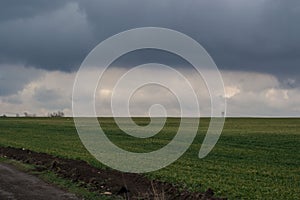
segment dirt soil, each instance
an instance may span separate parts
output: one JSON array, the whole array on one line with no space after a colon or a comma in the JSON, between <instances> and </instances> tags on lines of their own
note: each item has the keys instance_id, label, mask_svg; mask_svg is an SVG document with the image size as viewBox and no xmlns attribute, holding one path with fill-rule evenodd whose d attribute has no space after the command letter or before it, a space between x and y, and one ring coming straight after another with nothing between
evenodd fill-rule
<instances>
[{"instance_id":1,"label":"dirt soil","mask_svg":"<svg viewBox=\"0 0 300 200\"><path fill-rule=\"evenodd\" d=\"M0 147L0 156L21 161L25 163L36 165L38 170L42 171L45 170L51 170L61 177L69 179L73 181L82 183L82 186L87 187L92 190L107 195L115 195L123 197L125 199L161 199L184 200L194 200L201 199L220 200L226 198L216 198L212 189L208 189L205 193L190 192L186 190L181 190L177 187L171 184L154 180L150 180L141 174L128 173L124 173L114 170L107 170L95 168L84 161L61 158L43 153L39 153L28 150L9 147Z\"/></svg>"},{"instance_id":2,"label":"dirt soil","mask_svg":"<svg viewBox=\"0 0 300 200\"><path fill-rule=\"evenodd\" d=\"M0 199L11 200L46 200L44 199L53 200L80 200L74 194L70 194L44 182L35 176L27 174L18 170L13 166L8 164L0 163Z\"/></svg>"}]
</instances>

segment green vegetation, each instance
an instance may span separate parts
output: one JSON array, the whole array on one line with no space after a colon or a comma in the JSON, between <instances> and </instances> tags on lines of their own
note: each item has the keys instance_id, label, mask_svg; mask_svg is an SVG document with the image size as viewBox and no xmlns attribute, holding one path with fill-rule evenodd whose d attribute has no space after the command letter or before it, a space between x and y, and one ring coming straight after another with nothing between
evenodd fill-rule
<instances>
[{"instance_id":1,"label":"green vegetation","mask_svg":"<svg viewBox=\"0 0 300 200\"><path fill-rule=\"evenodd\" d=\"M211 153L205 159L198 159L198 153L210 119L201 119L199 132L190 148L181 158L171 165L161 170L147 174L147 176L176 184L194 191L203 191L211 187L218 196L224 196L233 199L300 199L300 119L265 119L243 118L231 118L226 120L224 130L219 141ZM11 146L30 149L39 152L44 152L58 156L76 159L82 159L97 167L105 167L91 156L85 149L81 143L71 118L1 118L0 123L0 146ZM162 131L154 137L146 139L137 139L124 134L115 124L111 118L101 118L100 121L109 138L120 147L136 152L147 152L158 149L168 143L175 134L178 127L179 119L170 118ZM148 123L148 118L137 118L137 123L143 125Z\"/></svg>"},{"instance_id":2,"label":"green vegetation","mask_svg":"<svg viewBox=\"0 0 300 200\"><path fill-rule=\"evenodd\" d=\"M87 188L83 187L82 186L80 183L75 183L70 180L65 179L58 176L53 172L52 171L48 171L39 174L39 177L46 181L56 185L61 188L65 189L71 193L75 194L79 197L83 197L83 199L88 200L115 200L119 199L120 200L120 198L112 196L108 196L102 195L96 192L90 192L92 191Z\"/></svg>"}]
</instances>

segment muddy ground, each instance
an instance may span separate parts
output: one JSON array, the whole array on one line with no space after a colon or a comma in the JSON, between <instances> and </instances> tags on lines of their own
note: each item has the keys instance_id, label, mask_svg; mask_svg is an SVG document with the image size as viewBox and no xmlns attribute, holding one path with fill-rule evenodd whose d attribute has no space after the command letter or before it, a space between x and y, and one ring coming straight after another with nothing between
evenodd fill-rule
<instances>
[{"instance_id":1,"label":"muddy ground","mask_svg":"<svg viewBox=\"0 0 300 200\"><path fill-rule=\"evenodd\" d=\"M128 173L124 173L113 170L105 170L96 168L83 161L60 158L43 153L39 153L28 150L9 147L0 147L0 156L21 161L25 163L36 165L38 170L49 170L53 171L61 177L69 179L73 181L82 183L82 186L87 187L91 190L96 191L103 194L120 196L126 199L164 199L185 200L208 199L212 200L225 199L223 198L215 198L213 190L209 189L204 193L190 192L186 190L181 190L172 184L153 180L152 181L140 174Z\"/></svg>"}]
</instances>

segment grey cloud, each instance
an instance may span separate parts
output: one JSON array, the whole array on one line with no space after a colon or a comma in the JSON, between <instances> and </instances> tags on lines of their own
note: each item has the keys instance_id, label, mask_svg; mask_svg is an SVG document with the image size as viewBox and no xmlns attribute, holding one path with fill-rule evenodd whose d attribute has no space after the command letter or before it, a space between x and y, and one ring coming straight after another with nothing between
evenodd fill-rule
<instances>
[{"instance_id":1,"label":"grey cloud","mask_svg":"<svg viewBox=\"0 0 300 200\"><path fill-rule=\"evenodd\" d=\"M91 48L91 42L92 38L89 27L86 22L84 14L80 13L78 10L77 4L69 3L51 12L47 12L34 17L24 18L0 22L0 39L1 43L0 50L0 62L13 64L17 63L29 66L51 70L59 70L68 71L77 67Z\"/></svg>"},{"instance_id":2,"label":"grey cloud","mask_svg":"<svg viewBox=\"0 0 300 200\"><path fill-rule=\"evenodd\" d=\"M20 1L18 0L3 0L1 1L0 12L0 21L11 20L13 20L21 18L21 19L33 17L47 13L59 8L60 7L65 5L69 0L50 0L52 1L44 0L37 0L39 1L33 0Z\"/></svg>"},{"instance_id":3,"label":"grey cloud","mask_svg":"<svg viewBox=\"0 0 300 200\"><path fill-rule=\"evenodd\" d=\"M41 73L41 71L31 68L26 68L18 66L10 66L6 65L4 66L0 66L1 71L0 72L0 96L6 96L10 95L15 94L19 91L20 91L29 83L38 77Z\"/></svg>"},{"instance_id":4,"label":"grey cloud","mask_svg":"<svg viewBox=\"0 0 300 200\"><path fill-rule=\"evenodd\" d=\"M36 101L36 105L45 109L52 110L57 110L69 109L71 105L71 101L70 101L69 97L62 94L63 92L58 89L50 89L43 87L39 87L37 88L36 88L32 97L33 100Z\"/></svg>"},{"instance_id":5,"label":"grey cloud","mask_svg":"<svg viewBox=\"0 0 300 200\"><path fill-rule=\"evenodd\" d=\"M18 105L22 104L23 102L19 95L11 95L13 96L8 96L1 98L3 102L11 104Z\"/></svg>"},{"instance_id":6,"label":"grey cloud","mask_svg":"<svg viewBox=\"0 0 300 200\"><path fill-rule=\"evenodd\" d=\"M294 78L299 82L300 65L300 26L298 26L300 15L300 2L296 0L285 1L277 0L238 1L234 0L203 1L155 0L151 1L131 0L118 1L96 0L78 0L71 3L67 1L51 1L51 5L48 9L47 3L43 4L38 1L26 4L13 1L3 4L2 8L7 5L8 10L19 10L17 14L13 15L5 11L1 13L0 40L1 44L0 51L0 62L20 62L40 68L61 70L65 71L76 70L80 63L90 50L101 41L114 34L132 28L147 26L159 26L173 29L183 32L195 39L206 48L216 62L219 68L227 70L256 71L274 74L283 79ZM138 59L147 61L147 55L141 55ZM128 57L127 62L131 62Z\"/></svg>"},{"instance_id":7,"label":"grey cloud","mask_svg":"<svg viewBox=\"0 0 300 200\"><path fill-rule=\"evenodd\" d=\"M299 1L282 1L278 0L274 1L235 1L231 0L223 1L153 1L149 2L139 1L127 1L111 3L103 3L103 1L95 1L81 2L80 6L85 12L89 20L93 25L95 33L100 33L101 36L107 37L130 28L145 26L160 26L174 29L187 34L194 38L205 47L215 60L221 69L239 69L253 71L275 72L277 74L284 72L289 72L297 69L300 62L299 58L300 46L300 28L297 24L300 17Z\"/></svg>"},{"instance_id":8,"label":"grey cloud","mask_svg":"<svg viewBox=\"0 0 300 200\"><path fill-rule=\"evenodd\" d=\"M61 96L58 92L58 91L52 89L48 89L43 87L41 88L37 88L35 91L33 98L37 100L39 102L47 103L55 101L61 98Z\"/></svg>"},{"instance_id":9,"label":"grey cloud","mask_svg":"<svg viewBox=\"0 0 300 200\"><path fill-rule=\"evenodd\" d=\"M240 72L234 71L221 71L224 81L228 106L227 111L230 116L299 116L300 107L299 103L300 99L300 92L299 88L290 87L283 88L282 83L276 77L269 74ZM68 73L57 71L50 72L31 68L18 68L23 70L18 74L19 80L22 76L31 77L32 81L27 81L23 89L18 89L18 93L4 96L0 96L0 112L21 113L25 111L43 116L49 112L62 110L69 116L72 114L71 109L72 101L71 97L72 89L75 73ZM160 103L166 106L169 116L179 116L180 112L175 96L167 92L164 88L150 87L143 87L134 94L130 102L130 111L136 115L147 114L149 107L155 103ZM110 96L118 77L122 76L128 69L119 67L110 69L98 85L96 96L96 109L98 114L110 115ZM194 89L200 101L200 110L202 116L209 116L210 112L210 98L205 84L198 75L189 70L179 68L180 71L187 77ZM168 80L172 88L182 88L182 82L175 78L168 76L162 72L160 77ZM179 96L190 99L183 88ZM3 87L8 87L15 81L12 77ZM127 100L125 96L120 93L118 101ZM126 91L126 85L121 85L122 91ZM296 82L291 79L288 83L292 85ZM82 97L85 97L87 91L82 91ZM91 71L88 73L95 73L95 71ZM82 108L83 113L86 109ZM12 70L13 66L8 69Z\"/></svg>"}]
</instances>

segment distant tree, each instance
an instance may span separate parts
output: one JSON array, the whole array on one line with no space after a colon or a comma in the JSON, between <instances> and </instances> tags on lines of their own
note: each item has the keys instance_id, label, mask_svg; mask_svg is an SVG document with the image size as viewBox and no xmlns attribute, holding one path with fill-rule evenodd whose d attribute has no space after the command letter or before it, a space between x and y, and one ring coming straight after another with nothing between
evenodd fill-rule
<instances>
[{"instance_id":1,"label":"distant tree","mask_svg":"<svg viewBox=\"0 0 300 200\"><path fill-rule=\"evenodd\" d=\"M64 117L64 112L60 111L56 111L58 112L53 112L48 114L48 117Z\"/></svg>"},{"instance_id":2,"label":"distant tree","mask_svg":"<svg viewBox=\"0 0 300 200\"><path fill-rule=\"evenodd\" d=\"M59 117L64 117L64 112L60 111L57 112L57 113Z\"/></svg>"},{"instance_id":3,"label":"distant tree","mask_svg":"<svg viewBox=\"0 0 300 200\"><path fill-rule=\"evenodd\" d=\"M36 114L29 114L28 112L24 112L24 116L27 117L36 117Z\"/></svg>"},{"instance_id":4,"label":"distant tree","mask_svg":"<svg viewBox=\"0 0 300 200\"><path fill-rule=\"evenodd\" d=\"M225 111L221 112L222 117L226 116L225 115L225 112L223 112Z\"/></svg>"}]
</instances>

